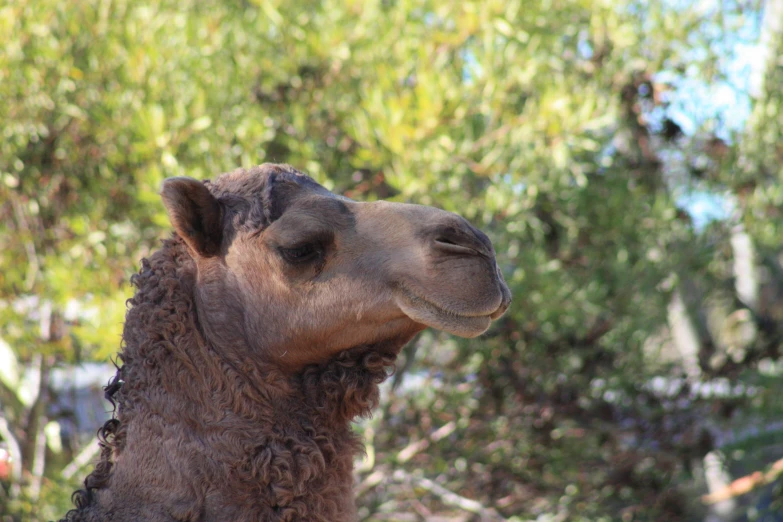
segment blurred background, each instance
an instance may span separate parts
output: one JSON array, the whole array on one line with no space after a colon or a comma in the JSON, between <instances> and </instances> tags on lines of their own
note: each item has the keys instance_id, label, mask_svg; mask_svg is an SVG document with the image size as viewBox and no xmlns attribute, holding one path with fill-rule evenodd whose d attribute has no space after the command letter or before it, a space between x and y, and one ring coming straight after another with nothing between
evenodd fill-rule
<instances>
[{"instance_id":1,"label":"blurred background","mask_svg":"<svg viewBox=\"0 0 783 522\"><path fill-rule=\"evenodd\" d=\"M206 177L267 161L291 163L335 191L360 200L388 199L433 205L462 214L491 235L515 300L509 313L484 336L469 341L427 331L404 350L375 417L357 424L367 443L367 456L357 460L356 489L362 520L467 522L476 521L783 521L783 166L783 0L324 0L163 0L1 0L0 19L0 521L41 521L60 518L96 455L95 431L111 411L100 390L113 373L131 275L170 230L157 192L165 176Z\"/></svg>"}]
</instances>

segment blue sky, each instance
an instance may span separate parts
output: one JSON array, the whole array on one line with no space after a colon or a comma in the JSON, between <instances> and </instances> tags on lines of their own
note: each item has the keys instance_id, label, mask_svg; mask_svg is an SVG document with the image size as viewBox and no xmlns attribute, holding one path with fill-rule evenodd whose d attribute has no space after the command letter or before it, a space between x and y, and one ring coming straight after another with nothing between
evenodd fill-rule
<instances>
[{"instance_id":1,"label":"blue sky","mask_svg":"<svg viewBox=\"0 0 783 522\"><path fill-rule=\"evenodd\" d=\"M710 131L730 144L741 136L752 110L752 93L758 92L759 85L755 85L763 74L765 54L760 42L762 13L745 7L743 12L730 0L667 0L667 7L675 10L695 6L704 14L705 22L699 29L715 41L710 50L695 47L690 53L694 63L702 62L710 52L719 57L717 64L717 78L709 84L703 80L697 65L689 66L683 71L664 70L655 75L655 80L672 87L665 115L680 126L687 139L700 131ZM730 218L735 206L730 194L710 192L697 185L678 188L678 203L691 214L696 230L700 230L711 221Z\"/></svg>"},{"instance_id":2,"label":"blue sky","mask_svg":"<svg viewBox=\"0 0 783 522\"><path fill-rule=\"evenodd\" d=\"M656 74L656 80L674 86L668 115L679 124L686 134L693 134L707 121L716 119L720 122L714 130L720 138L729 140L743 129L751 110L751 93L756 86L751 85L752 80L763 67L764 53L760 46L759 37L761 30L761 14L756 11L732 12L736 8L730 0L694 0L682 1L670 0L666 3L677 9L689 5L697 4L706 18L699 31L714 41L710 50L699 47L696 36L689 43L695 46L685 56L694 62L683 72L665 70ZM697 64L705 61L709 52L720 57L717 64L718 76L712 83L704 83ZM716 15L719 10L722 14L719 20Z\"/></svg>"},{"instance_id":3,"label":"blue sky","mask_svg":"<svg viewBox=\"0 0 783 522\"><path fill-rule=\"evenodd\" d=\"M665 8L673 11L696 10L705 20L683 46L689 47L681 61L690 64L683 70L662 70L654 75L655 82L665 84L671 89L666 93L668 105L665 109L659 106L646 116L653 127L667 118L677 123L687 139L708 131L728 143L733 143L741 137L752 110L752 93L759 92L758 80L763 73L766 54L760 43L762 12L745 4L741 6L734 0L663 0ZM679 206L689 212L696 230L701 230L711 221L729 219L736 208L729 192L717 193L706 189L698 184L674 186L674 192ZM482 68L473 55L466 53L465 82L473 82L473 74L481 74ZM705 82L703 64L714 55L718 57L715 78L710 82ZM593 53L587 40L580 41L579 51L587 56ZM708 49L704 45L708 40L711 44Z\"/></svg>"}]
</instances>

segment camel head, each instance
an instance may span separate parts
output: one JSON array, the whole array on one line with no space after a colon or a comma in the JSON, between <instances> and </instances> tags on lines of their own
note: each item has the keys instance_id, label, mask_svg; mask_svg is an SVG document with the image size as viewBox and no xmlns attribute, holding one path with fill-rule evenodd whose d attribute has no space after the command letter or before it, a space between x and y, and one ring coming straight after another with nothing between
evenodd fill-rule
<instances>
[{"instance_id":1,"label":"camel head","mask_svg":"<svg viewBox=\"0 0 783 522\"><path fill-rule=\"evenodd\" d=\"M210 184L183 177L166 179L161 193L174 229L188 246L196 268L195 294L198 318L208 338L246 343L257 357L274 362L287 371L296 371L308 364L324 362L343 350L363 345L401 346L427 326L467 338L482 334L510 306L510 292L498 268L490 239L460 216L431 207L387 202L357 202L331 193L309 177L287 166L266 164L256 168L224 174Z\"/></svg>"}]
</instances>

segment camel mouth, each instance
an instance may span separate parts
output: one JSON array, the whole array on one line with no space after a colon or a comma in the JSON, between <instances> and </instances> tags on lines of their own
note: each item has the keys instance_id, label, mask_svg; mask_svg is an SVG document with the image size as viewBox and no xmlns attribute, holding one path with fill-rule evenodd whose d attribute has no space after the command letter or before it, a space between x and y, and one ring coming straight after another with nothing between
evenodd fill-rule
<instances>
[{"instance_id":1,"label":"camel mouth","mask_svg":"<svg viewBox=\"0 0 783 522\"><path fill-rule=\"evenodd\" d=\"M488 329L492 321L503 314L508 304L502 303L496 311L471 314L460 313L442 307L402 286L398 286L397 303L404 314L414 321L445 332L462 337L472 338L482 334Z\"/></svg>"}]
</instances>

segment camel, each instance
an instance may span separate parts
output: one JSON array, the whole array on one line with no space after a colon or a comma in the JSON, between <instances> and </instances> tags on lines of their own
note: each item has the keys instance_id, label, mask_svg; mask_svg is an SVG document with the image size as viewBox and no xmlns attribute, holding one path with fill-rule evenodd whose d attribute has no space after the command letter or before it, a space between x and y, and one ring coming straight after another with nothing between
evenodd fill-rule
<instances>
[{"instance_id":1,"label":"camel","mask_svg":"<svg viewBox=\"0 0 783 522\"><path fill-rule=\"evenodd\" d=\"M224 174L211 183L180 177L165 180L161 192L174 232L130 280L136 289L127 311L118 371L106 389L106 397L116 405L115 415L99 432L102 456L82 489L74 494L75 509L66 514L65 521L254 521L353 521L357 516L352 490L352 462L363 446L349 426L354 417L368 415L378 402L378 385L389 375L398 352L419 332L428 326L463 337L477 337L508 309L511 294L499 270L490 240L460 216L431 207L387 202L358 202L334 194L306 175L286 165L265 164Z\"/></svg>"}]
</instances>

